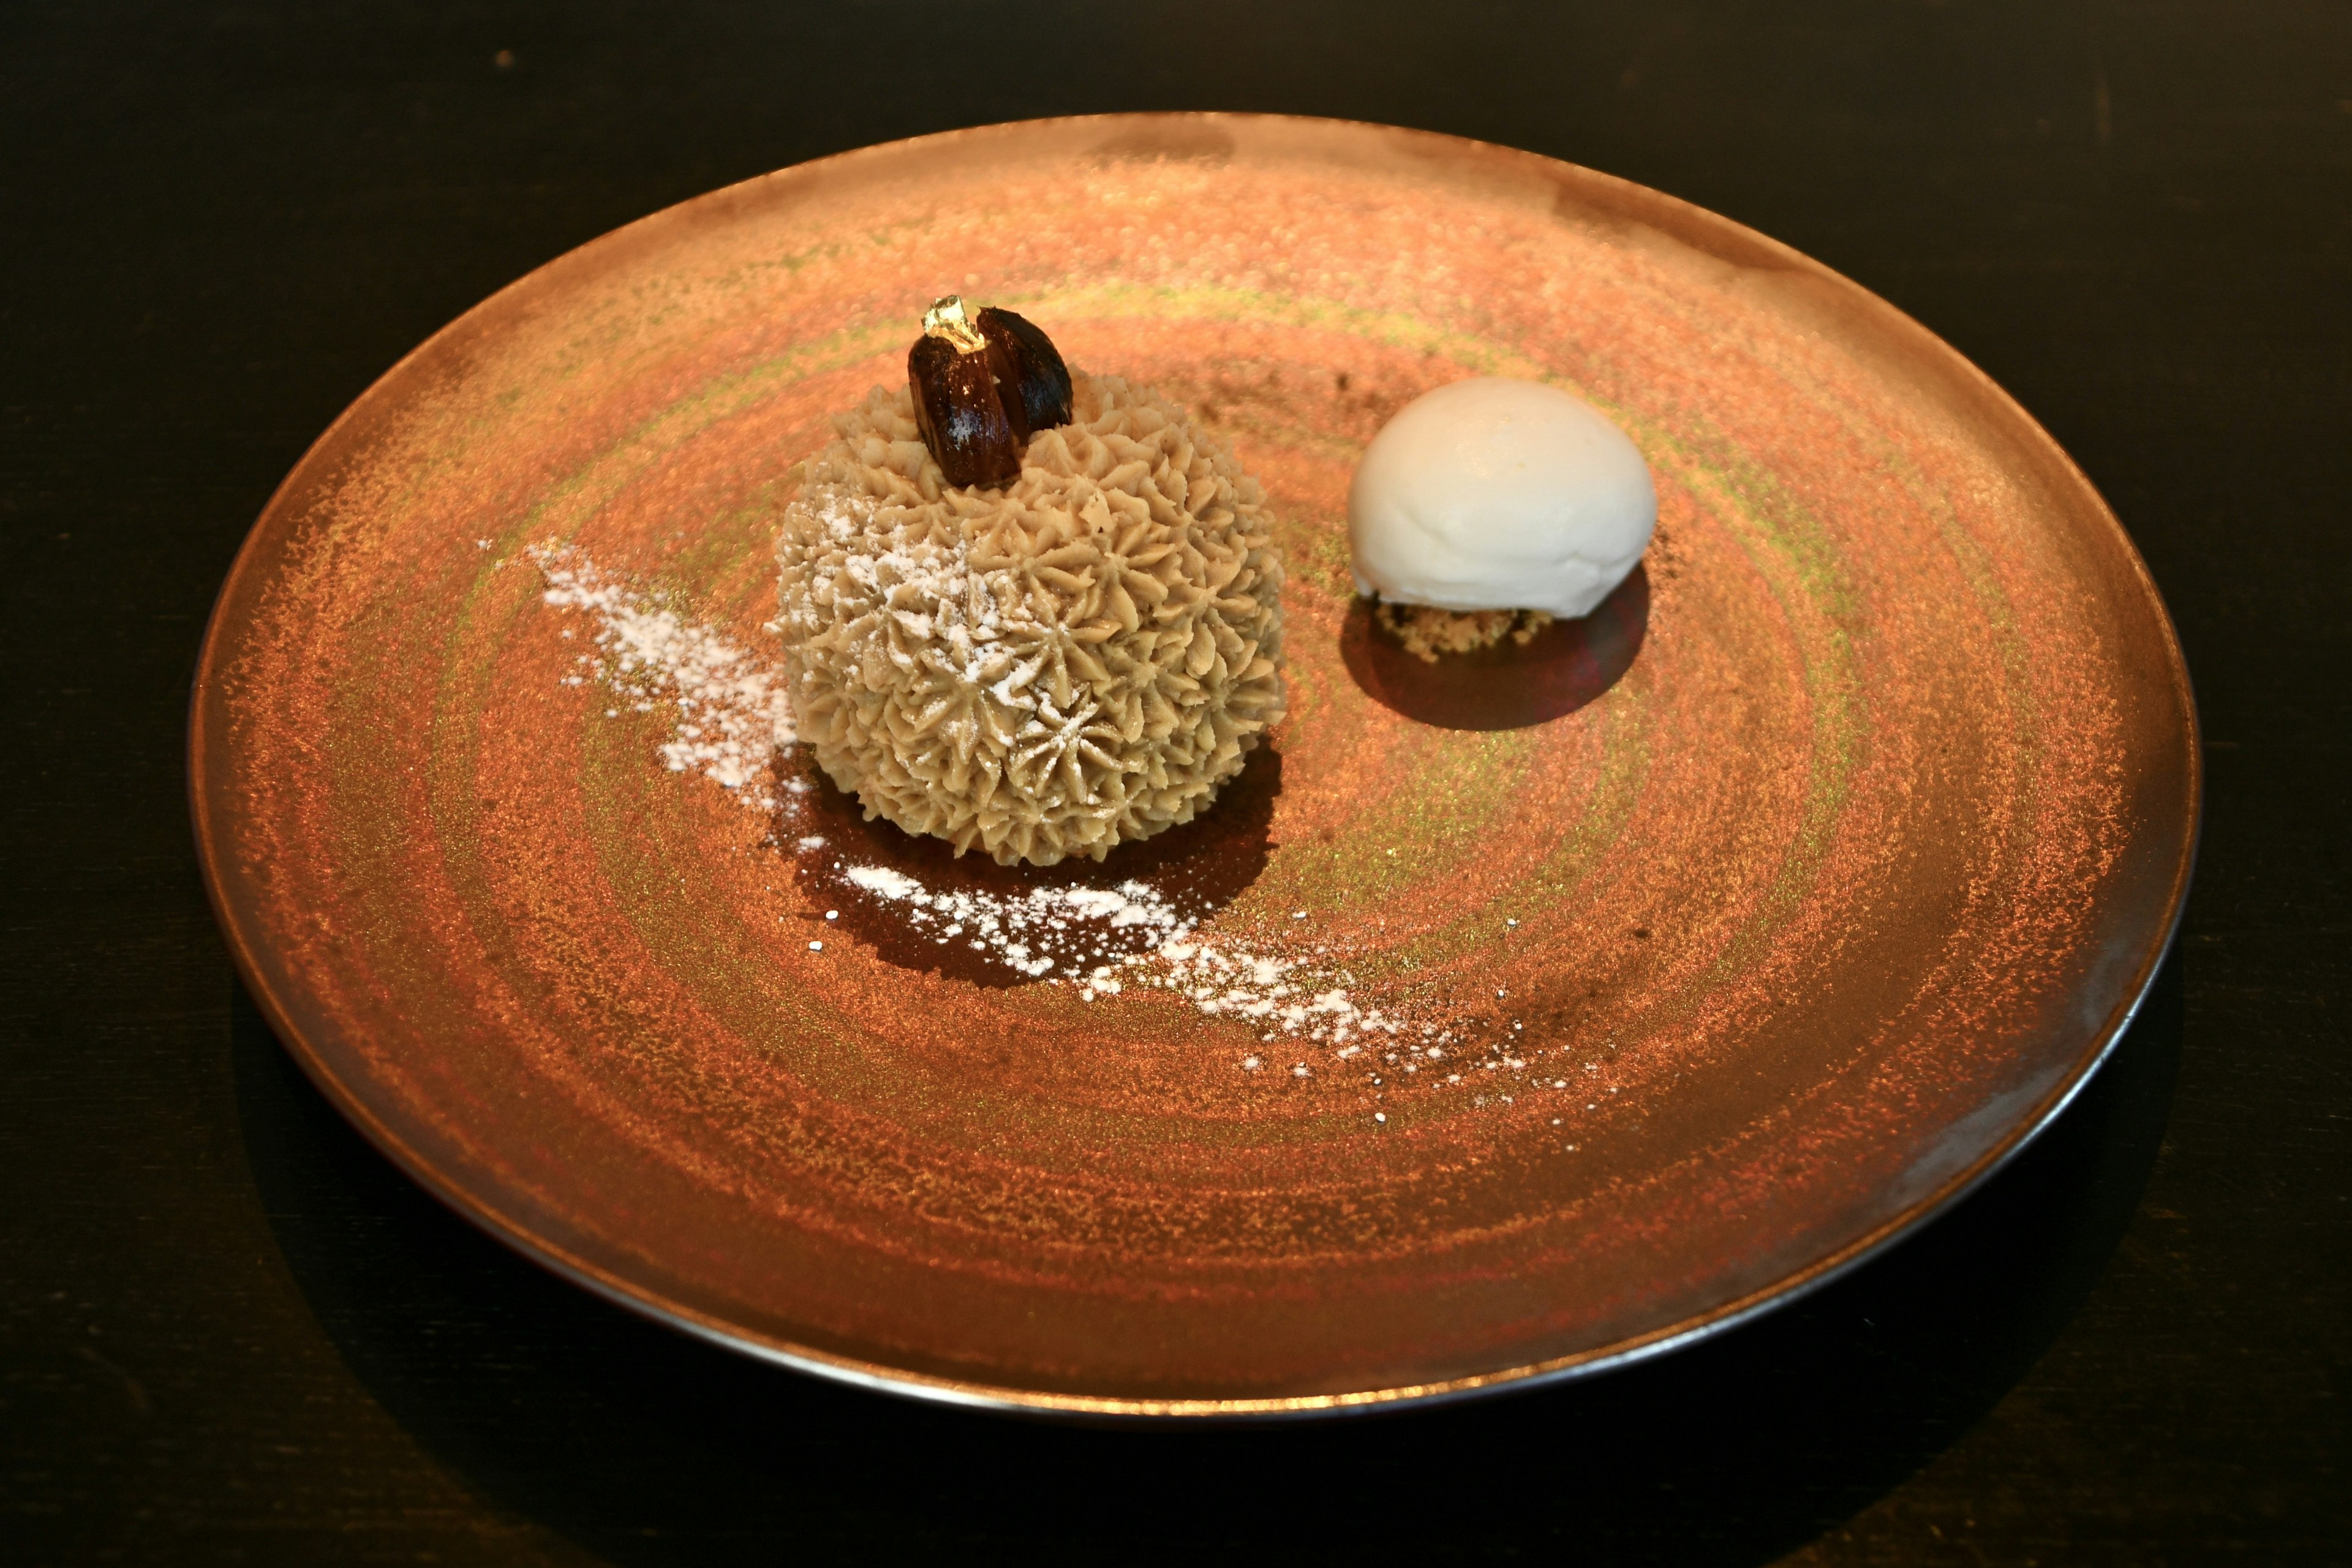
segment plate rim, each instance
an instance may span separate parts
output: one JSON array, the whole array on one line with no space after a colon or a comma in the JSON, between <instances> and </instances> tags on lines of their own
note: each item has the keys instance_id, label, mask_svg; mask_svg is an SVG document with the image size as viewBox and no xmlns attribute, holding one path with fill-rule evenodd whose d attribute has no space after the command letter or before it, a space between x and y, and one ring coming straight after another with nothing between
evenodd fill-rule
<instances>
[{"instance_id":1,"label":"plate rim","mask_svg":"<svg viewBox=\"0 0 2352 1568\"><path fill-rule=\"evenodd\" d=\"M990 123L871 144L782 167L688 197L562 251L477 302L416 344L372 381L305 449L255 518L215 595L192 676L187 724L187 805L208 901L245 989L304 1075L382 1155L450 1210L528 1259L609 1303L724 1349L838 1384L951 1407L1123 1424L1266 1422L1443 1405L1581 1379L1661 1356L1733 1330L1830 1284L1945 1215L2022 1152L2063 1113L2110 1057L2140 1012L2179 931L2200 847L2205 799L2201 721L2179 632L2147 564L2104 495L2036 417L1964 353L1880 295L1786 244L1715 211L1627 179L1526 150L1428 130L1327 117L1218 111L1155 111L1054 117ZM1201 126L1284 126L1402 141L1453 160L1474 159L1608 193L1645 224L1706 254L1731 260L1710 238L1831 286L1842 300L1916 344L1988 403L2078 488L2121 551L2163 634L2166 664L2185 719L2183 777L2187 820L2157 938L2143 952L2126 994L2058 1081L1991 1146L1875 1227L1810 1264L1711 1310L1581 1352L1457 1378L1342 1393L1244 1398L1163 1399L1068 1394L930 1374L766 1339L616 1277L500 1214L415 1152L330 1068L268 978L256 939L228 898L225 847L209 787L228 725L222 678L236 626L230 611L255 585L272 531L283 531L285 504L376 395L503 300L540 286L588 253L646 242L664 228L789 181L820 182L828 171L929 149L1055 130L1112 132Z\"/></svg>"}]
</instances>

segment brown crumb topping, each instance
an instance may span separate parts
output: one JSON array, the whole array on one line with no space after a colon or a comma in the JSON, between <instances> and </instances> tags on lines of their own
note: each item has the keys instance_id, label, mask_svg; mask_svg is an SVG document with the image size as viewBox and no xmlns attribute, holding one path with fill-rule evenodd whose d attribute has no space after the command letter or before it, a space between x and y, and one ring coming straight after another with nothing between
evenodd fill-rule
<instances>
[{"instance_id":1,"label":"brown crumb topping","mask_svg":"<svg viewBox=\"0 0 2352 1568\"><path fill-rule=\"evenodd\" d=\"M1375 608L1375 622L1416 658L1434 664L1442 654L1462 654L1494 646L1508 637L1513 643L1523 647L1555 618L1545 611L1504 609L1463 612L1425 605L1381 603Z\"/></svg>"}]
</instances>

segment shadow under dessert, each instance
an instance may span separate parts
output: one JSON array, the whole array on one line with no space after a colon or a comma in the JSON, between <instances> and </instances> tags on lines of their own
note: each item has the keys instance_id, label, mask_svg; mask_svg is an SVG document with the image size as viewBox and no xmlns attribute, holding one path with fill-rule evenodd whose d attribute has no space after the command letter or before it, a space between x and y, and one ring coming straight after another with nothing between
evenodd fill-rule
<instances>
[{"instance_id":1,"label":"shadow under dessert","mask_svg":"<svg viewBox=\"0 0 2352 1568\"><path fill-rule=\"evenodd\" d=\"M1518 624L1484 645L1428 658L1381 624L1382 611L1393 608L1360 596L1351 601L1340 634L1341 659L1359 688L1383 706L1414 721L1460 731L1501 731L1534 726L1571 713L1606 694L1632 667L1646 634L1651 591L1645 568L1639 565L1589 615L1573 620L1546 616L1540 625Z\"/></svg>"}]
</instances>

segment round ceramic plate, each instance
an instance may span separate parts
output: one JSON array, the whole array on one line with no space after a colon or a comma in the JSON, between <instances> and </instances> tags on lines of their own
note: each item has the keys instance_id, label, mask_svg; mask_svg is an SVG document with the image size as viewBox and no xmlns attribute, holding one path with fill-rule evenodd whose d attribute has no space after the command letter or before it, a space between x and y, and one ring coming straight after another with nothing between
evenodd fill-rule
<instances>
[{"instance_id":1,"label":"round ceramic plate","mask_svg":"<svg viewBox=\"0 0 2352 1568\"><path fill-rule=\"evenodd\" d=\"M593 1289L726 1343L812 1371L940 1399L1101 1414L1302 1413L1450 1394L1595 1368L1680 1342L1826 1278L1961 1193L2056 1113L2122 1030L2167 944L2189 873L2200 783L2185 668L2156 592L2112 515L2031 418L1943 343L1858 287L1743 227L1644 189L1528 154L1419 132L1279 118L1168 116L1013 124L866 150L720 190L584 246L481 304L390 372L314 447L269 506L232 571L206 641L192 724L195 823L221 917L256 996L322 1089L381 1148L466 1215ZM922 307L950 289L1026 313L1082 368L1145 383L1192 411L1265 485L1286 560L1288 718L1200 820L1092 866L1005 870L866 822L775 736L772 537L801 459L871 384L896 385ZM1390 413L1429 387L1477 373L1569 386L1621 422L1655 468L1662 521L1644 569L1590 620L1467 666L1421 666L1370 629L1350 596L1343 506L1353 459Z\"/></svg>"}]
</instances>

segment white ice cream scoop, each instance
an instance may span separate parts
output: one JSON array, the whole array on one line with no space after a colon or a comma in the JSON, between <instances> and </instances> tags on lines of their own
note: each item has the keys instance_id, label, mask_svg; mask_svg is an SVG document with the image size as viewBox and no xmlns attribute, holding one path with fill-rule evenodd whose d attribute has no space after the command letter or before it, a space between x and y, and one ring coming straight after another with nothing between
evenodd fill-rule
<instances>
[{"instance_id":1,"label":"white ice cream scoop","mask_svg":"<svg viewBox=\"0 0 2352 1568\"><path fill-rule=\"evenodd\" d=\"M1389 602L1462 610L1536 609L1570 619L1587 615L1633 571L1654 530L1658 505L1650 471L1635 445L1604 416L1568 392L1533 382L1482 377L1439 387L1407 405L1376 435L1357 468L1348 501L1354 572L1359 590Z\"/></svg>"}]
</instances>

